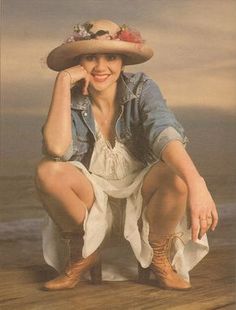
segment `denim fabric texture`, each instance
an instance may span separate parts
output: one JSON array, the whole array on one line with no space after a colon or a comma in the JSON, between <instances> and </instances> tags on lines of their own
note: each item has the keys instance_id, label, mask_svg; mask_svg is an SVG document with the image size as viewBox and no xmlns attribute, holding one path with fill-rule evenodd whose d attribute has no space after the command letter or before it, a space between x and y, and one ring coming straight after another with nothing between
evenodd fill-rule
<instances>
[{"instance_id":1,"label":"denim fabric texture","mask_svg":"<svg viewBox=\"0 0 236 310\"><path fill-rule=\"evenodd\" d=\"M141 72L135 73L126 73L122 72L118 81L117 96L117 101L120 106L120 113L115 126L117 140L125 145L134 157L146 164L151 163L161 158L161 153L169 142L173 140L179 140L185 145L188 140L185 135L183 127L176 119L174 115L167 106L158 86L154 81L145 74ZM82 95L79 86L74 86L71 90L71 96L72 100L71 105L72 131L73 141L66 152L62 157L51 156L47 151L43 142L43 154L54 160L65 161L80 161L88 168L96 139L95 126L92 110L90 97Z\"/></svg>"}]
</instances>

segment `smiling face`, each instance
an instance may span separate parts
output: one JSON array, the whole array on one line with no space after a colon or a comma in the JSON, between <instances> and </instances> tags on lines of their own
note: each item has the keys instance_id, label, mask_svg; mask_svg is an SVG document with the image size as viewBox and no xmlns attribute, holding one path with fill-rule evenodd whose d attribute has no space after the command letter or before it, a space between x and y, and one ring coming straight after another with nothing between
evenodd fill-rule
<instances>
[{"instance_id":1,"label":"smiling face","mask_svg":"<svg viewBox=\"0 0 236 310\"><path fill-rule=\"evenodd\" d=\"M90 76L90 86L95 90L100 92L105 90L115 85L120 75L122 68L122 57L117 54L89 54L87 55L82 55L80 58L80 63L89 74Z\"/></svg>"}]
</instances>

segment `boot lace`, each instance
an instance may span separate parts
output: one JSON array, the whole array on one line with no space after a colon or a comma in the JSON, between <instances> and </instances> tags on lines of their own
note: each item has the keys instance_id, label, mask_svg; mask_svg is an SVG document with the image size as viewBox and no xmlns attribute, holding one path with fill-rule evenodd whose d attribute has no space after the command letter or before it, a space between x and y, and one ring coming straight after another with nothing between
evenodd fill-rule
<instances>
[{"instance_id":1,"label":"boot lace","mask_svg":"<svg viewBox=\"0 0 236 310\"><path fill-rule=\"evenodd\" d=\"M152 265L154 269L158 269L158 272L164 273L164 274L168 272L169 269L176 270L172 267L171 262L171 251L172 243L177 239L178 239L184 244L185 244L182 238L183 234L182 232L164 236L159 240L150 243L153 249L153 260Z\"/></svg>"}]
</instances>

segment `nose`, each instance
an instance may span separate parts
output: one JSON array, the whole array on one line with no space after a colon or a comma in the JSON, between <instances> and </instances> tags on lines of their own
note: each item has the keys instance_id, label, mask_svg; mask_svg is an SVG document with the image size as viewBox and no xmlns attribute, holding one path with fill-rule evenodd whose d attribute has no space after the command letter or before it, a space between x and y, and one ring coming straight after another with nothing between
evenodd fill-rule
<instances>
[{"instance_id":1,"label":"nose","mask_svg":"<svg viewBox=\"0 0 236 310\"><path fill-rule=\"evenodd\" d=\"M105 71L107 67L107 61L105 57L103 56L98 56L96 59L95 70L98 71Z\"/></svg>"}]
</instances>

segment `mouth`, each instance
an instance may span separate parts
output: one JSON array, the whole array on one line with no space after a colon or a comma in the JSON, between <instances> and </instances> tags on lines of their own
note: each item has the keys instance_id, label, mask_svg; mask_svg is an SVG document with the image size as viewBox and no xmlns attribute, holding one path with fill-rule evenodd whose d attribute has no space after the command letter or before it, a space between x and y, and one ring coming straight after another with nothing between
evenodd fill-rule
<instances>
[{"instance_id":1,"label":"mouth","mask_svg":"<svg viewBox=\"0 0 236 310\"><path fill-rule=\"evenodd\" d=\"M110 76L110 74L92 74L93 80L97 82L103 82L107 80Z\"/></svg>"}]
</instances>

